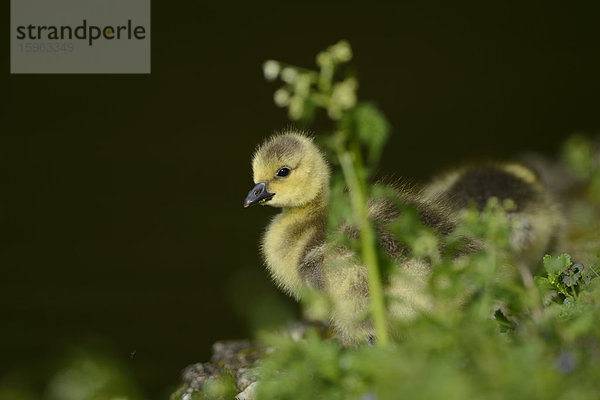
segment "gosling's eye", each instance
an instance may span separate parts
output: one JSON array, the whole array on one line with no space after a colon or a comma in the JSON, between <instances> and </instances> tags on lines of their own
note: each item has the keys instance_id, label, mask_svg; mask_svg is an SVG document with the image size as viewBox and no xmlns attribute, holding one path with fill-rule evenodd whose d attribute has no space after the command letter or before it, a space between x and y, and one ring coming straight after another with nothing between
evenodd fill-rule
<instances>
[{"instance_id":1,"label":"gosling's eye","mask_svg":"<svg viewBox=\"0 0 600 400\"><path fill-rule=\"evenodd\" d=\"M286 177L289 175L290 171L290 169L286 167L280 168L276 175L278 177Z\"/></svg>"}]
</instances>

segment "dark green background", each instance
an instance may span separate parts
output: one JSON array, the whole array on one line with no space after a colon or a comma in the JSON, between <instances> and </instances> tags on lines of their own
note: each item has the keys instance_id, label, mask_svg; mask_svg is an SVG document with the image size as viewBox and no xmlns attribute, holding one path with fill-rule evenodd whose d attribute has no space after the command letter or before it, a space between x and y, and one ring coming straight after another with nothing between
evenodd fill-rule
<instances>
[{"instance_id":1,"label":"dark green background","mask_svg":"<svg viewBox=\"0 0 600 400\"><path fill-rule=\"evenodd\" d=\"M342 38L352 42L361 85L360 97L375 101L391 120L395 132L385 151L381 173L423 180L442 167L473 157L506 157L531 148L553 155L562 140L573 131L595 132L600 126L600 91L599 10L589 2L558 6L553 2L506 5L502 2L454 5L420 2L416 5L390 5L292 2L267 5L207 4L198 1L153 3L151 76L10 75L7 58L1 83L0 202L0 374L31 365L91 336L106 338L151 396L160 397L186 364L207 359L211 343L218 339L246 337L252 333L242 307L256 308L259 293L281 299L271 288L257 252L258 239L273 209L263 208L242 209L241 202L251 185L250 156L257 142L288 123L284 111L273 106L272 93L278 86L264 82L260 65L269 57L312 68L316 52ZM8 25L4 43L8 55Z\"/></svg>"}]
</instances>

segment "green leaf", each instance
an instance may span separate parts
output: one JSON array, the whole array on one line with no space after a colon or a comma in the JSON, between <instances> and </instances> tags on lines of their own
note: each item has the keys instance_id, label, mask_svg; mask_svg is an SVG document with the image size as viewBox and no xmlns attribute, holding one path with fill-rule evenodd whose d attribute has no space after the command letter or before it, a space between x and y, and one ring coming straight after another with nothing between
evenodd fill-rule
<instances>
[{"instance_id":1,"label":"green leaf","mask_svg":"<svg viewBox=\"0 0 600 400\"><path fill-rule=\"evenodd\" d=\"M546 278L545 277L535 276L534 278L534 282L540 291L545 292L555 289L554 285Z\"/></svg>"},{"instance_id":2,"label":"green leaf","mask_svg":"<svg viewBox=\"0 0 600 400\"><path fill-rule=\"evenodd\" d=\"M568 267L572 264L570 254L564 253L556 257L549 255L545 255L543 258L543 264L546 271L550 274L557 274L563 269Z\"/></svg>"},{"instance_id":3,"label":"green leaf","mask_svg":"<svg viewBox=\"0 0 600 400\"><path fill-rule=\"evenodd\" d=\"M355 110L355 114L356 130L359 141L369 149L367 157L369 164L374 164L378 162L384 145L389 135L390 129L389 123L383 113L376 107L372 104L368 103L359 103Z\"/></svg>"}]
</instances>

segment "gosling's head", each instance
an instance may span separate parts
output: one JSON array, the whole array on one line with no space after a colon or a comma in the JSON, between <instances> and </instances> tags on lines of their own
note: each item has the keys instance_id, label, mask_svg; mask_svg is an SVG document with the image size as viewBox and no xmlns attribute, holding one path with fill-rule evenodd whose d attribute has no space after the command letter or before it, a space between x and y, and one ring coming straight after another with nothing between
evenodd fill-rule
<instances>
[{"instance_id":1,"label":"gosling's head","mask_svg":"<svg viewBox=\"0 0 600 400\"><path fill-rule=\"evenodd\" d=\"M257 149L252 160L254 187L249 193L243 204L245 208L255 204L266 204L276 207L300 207L328 195L329 185L329 168L321 152L309 137L298 133L291 132L273 136L268 139Z\"/></svg>"}]
</instances>

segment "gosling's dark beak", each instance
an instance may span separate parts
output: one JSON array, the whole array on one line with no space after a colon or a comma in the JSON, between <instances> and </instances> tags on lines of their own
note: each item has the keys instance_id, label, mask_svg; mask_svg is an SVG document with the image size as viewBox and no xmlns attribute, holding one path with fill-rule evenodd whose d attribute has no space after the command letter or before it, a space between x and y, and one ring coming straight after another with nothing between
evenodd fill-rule
<instances>
[{"instance_id":1,"label":"gosling's dark beak","mask_svg":"<svg viewBox=\"0 0 600 400\"><path fill-rule=\"evenodd\" d=\"M246 208L257 203L263 203L272 199L275 193L269 193L266 189L266 182L260 182L249 192L243 203L243 207Z\"/></svg>"}]
</instances>

